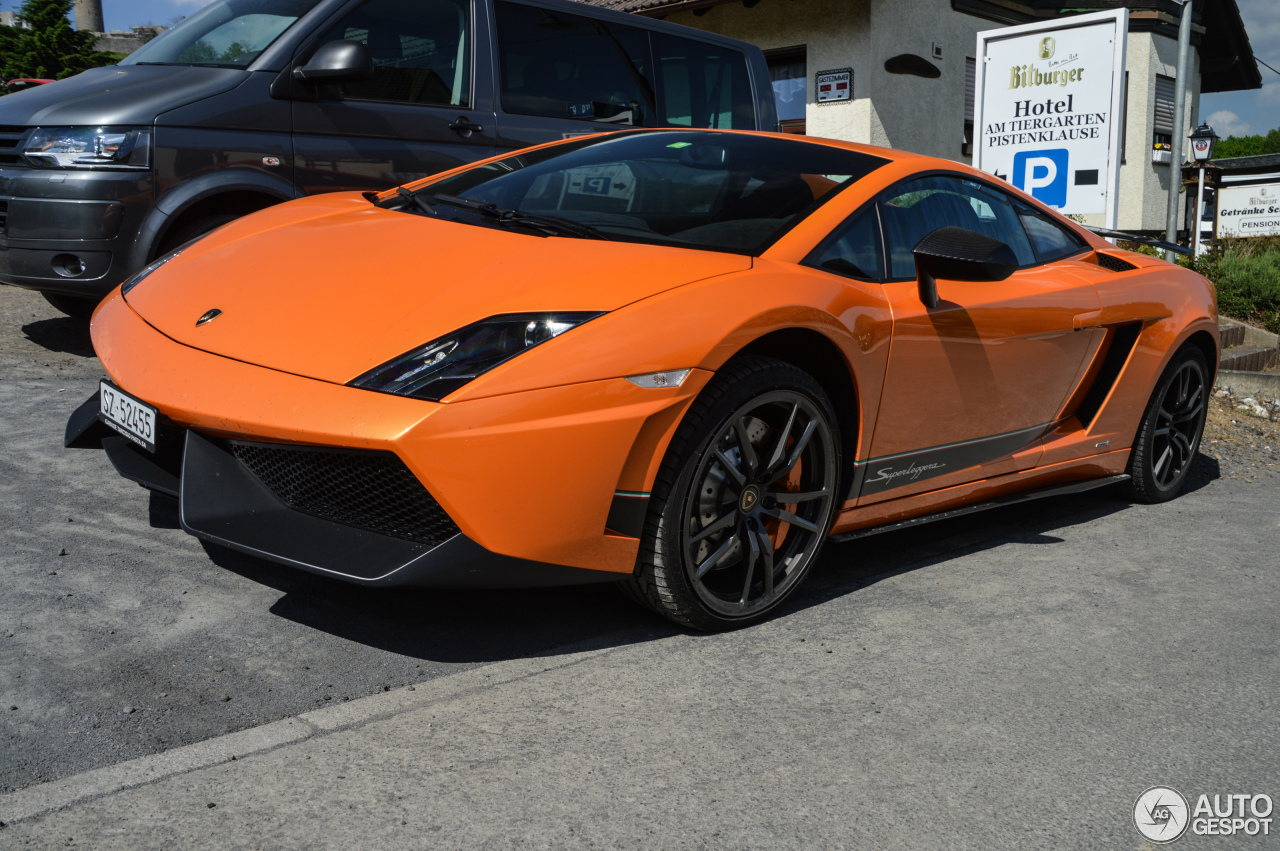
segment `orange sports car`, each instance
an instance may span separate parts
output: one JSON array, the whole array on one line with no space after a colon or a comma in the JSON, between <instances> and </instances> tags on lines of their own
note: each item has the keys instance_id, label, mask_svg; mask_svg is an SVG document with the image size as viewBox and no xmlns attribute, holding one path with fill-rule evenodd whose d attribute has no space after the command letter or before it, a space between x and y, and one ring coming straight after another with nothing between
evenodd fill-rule
<instances>
[{"instance_id":1,"label":"orange sports car","mask_svg":"<svg viewBox=\"0 0 1280 851\"><path fill-rule=\"evenodd\" d=\"M110 377L68 423L67 445L101 444L122 475L179 498L182 526L201 539L359 584L515 587L615 580L659 613L699 630L753 623L777 608L805 578L829 535L845 539L1015 501L1123 482L1135 499L1157 503L1178 494L1198 447L1219 347L1214 290L1198 274L1120 249L989 176L953 162L834 141L726 131L638 130L557 142L484 161L381 194L342 193L297 200L242 218L150 265L102 303L92 320L92 341Z\"/></svg>"}]
</instances>

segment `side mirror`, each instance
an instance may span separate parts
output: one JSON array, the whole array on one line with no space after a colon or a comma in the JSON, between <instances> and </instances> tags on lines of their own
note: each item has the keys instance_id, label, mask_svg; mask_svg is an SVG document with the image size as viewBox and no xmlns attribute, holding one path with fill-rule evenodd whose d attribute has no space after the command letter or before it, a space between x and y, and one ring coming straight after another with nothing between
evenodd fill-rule
<instances>
[{"instance_id":1,"label":"side mirror","mask_svg":"<svg viewBox=\"0 0 1280 851\"><path fill-rule=\"evenodd\" d=\"M1019 267L1014 251L1005 243L974 231L954 226L947 226L935 230L923 237L913 250L918 278L920 299L929 309L938 305L936 278L967 281L993 281L1005 279Z\"/></svg>"},{"instance_id":2,"label":"side mirror","mask_svg":"<svg viewBox=\"0 0 1280 851\"><path fill-rule=\"evenodd\" d=\"M332 85L361 81L372 76L374 69L371 55L367 47L360 42L351 40L337 40L322 45L305 65L294 70L293 75L299 81L313 85L328 84Z\"/></svg>"}]
</instances>

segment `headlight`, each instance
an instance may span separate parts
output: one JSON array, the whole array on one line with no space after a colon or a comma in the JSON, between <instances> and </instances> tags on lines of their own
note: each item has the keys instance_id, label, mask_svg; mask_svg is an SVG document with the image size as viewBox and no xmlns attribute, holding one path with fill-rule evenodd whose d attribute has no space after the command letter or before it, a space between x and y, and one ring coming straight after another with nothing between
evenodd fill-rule
<instances>
[{"instance_id":1,"label":"headlight","mask_svg":"<svg viewBox=\"0 0 1280 851\"><path fill-rule=\"evenodd\" d=\"M36 128L22 152L30 163L39 167L78 169L95 168L134 169L141 170L149 168L150 132L147 128L105 127Z\"/></svg>"},{"instance_id":2,"label":"headlight","mask_svg":"<svg viewBox=\"0 0 1280 851\"><path fill-rule=\"evenodd\" d=\"M192 240L175 250L157 259L129 278L121 286L121 294L126 295L139 283L163 265L175 258L187 247L197 240Z\"/></svg>"},{"instance_id":3,"label":"headlight","mask_svg":"<svg viewBox=\"0 0 1280 851\"><path fill-rule=\"evenodd\" d=\"M388 393L437 401L477 377L515 356L598 316L599 312L575 312L503 315L488 318L415 349L372 370L351 382L351 386Z\"/></svg>"}]
</instances>

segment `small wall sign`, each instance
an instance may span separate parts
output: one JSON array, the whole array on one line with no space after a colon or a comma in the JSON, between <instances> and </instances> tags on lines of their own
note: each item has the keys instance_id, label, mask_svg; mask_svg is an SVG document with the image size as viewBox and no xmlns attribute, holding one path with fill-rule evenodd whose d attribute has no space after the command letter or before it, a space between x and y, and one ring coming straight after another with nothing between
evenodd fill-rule
<instances>
[{"instance_id":1,"label":"small wall sign","mask_svg":"<svg viewBox=\"0 0 1280 851\"><path fill-rule=\"evenodd\" d=\"M818 103L825 103L851 100L853 88L853 72L852 68L819 71L816 75L816 90Z\"/></svg>"}]
</instances>

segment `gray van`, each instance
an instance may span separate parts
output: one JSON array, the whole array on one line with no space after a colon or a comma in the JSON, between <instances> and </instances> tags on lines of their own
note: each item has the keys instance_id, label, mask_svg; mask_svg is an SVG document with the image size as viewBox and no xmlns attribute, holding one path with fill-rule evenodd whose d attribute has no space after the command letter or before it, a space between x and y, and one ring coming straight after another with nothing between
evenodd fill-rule
<instances>
[{"instance_id":1,"label":"gray van","mask_svg":"<svg viewBox=\"0 0 1280 851\"><path fill-rule=\"evenodd\" d=\"M343 190L379 190L512 149L626 125L773 130L777 117L764 54L752 45L688 28L563 0L216 0L116 65L0 98L0 282L41 291L54 306L72 315L85 314L110 290L153 258L242 215L302 195Z\"/></svg>"}]
</instances>

